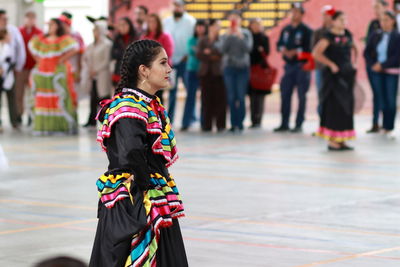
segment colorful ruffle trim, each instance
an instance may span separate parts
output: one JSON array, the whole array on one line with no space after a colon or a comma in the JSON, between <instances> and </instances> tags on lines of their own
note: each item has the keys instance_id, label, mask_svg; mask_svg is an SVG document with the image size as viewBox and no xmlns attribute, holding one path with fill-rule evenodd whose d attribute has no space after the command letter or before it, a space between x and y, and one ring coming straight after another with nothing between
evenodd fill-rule
<instances>
[{"instance_id":1,"label":"colorful ruffle trim","mask_svg":"<svg viewBox=\"0 0 400 267\"><path fill-rule=\"evenodd\" d=\"M329 129L325 127L320 127L316 134L316 135L325 139L329 141L340 142L344 142L346 141L355 139L356 135L356 134L355 130L351 130L337 131Z\"/></svg>"},{"instance_id":2,"label":"colorful ruffle trim","mask_svg":"<svg viewBox=\"0 0 400 267\"><path fill-rule=\"evenodd\" d=\"M160 135L153 144L152 149L153 153L158 154L163 156L167 162L166 166L169 167L178 159L175 135L172 129L167 113L158 98L153 99L151 103L146 102L144 99L138 96L139 92L135 95L121 94L117 95L108 103L109 105L105 112L103 124L97 135L97 140L106 152L107 149L104 143L105 139L110 137L112 125L122 118L133 118L143 120L146 124L147 132L150 134ZM166 126L162 127L161 121L164 120ZM134 92L136 90L130 89Z\"/></svg>"},{"instance_id":3,"label":"colorful ruffle trim","mask_svg":"<svg viewBox=\"0 0 400 267\"><path fill-rule=\"evenodd\" d=\"M172 226L172 219L184 216L184 208L176 185L172 177L164 177L157 173L150 175L151 189L144 192L144 197L143 204L146 210L147 224L145 228L137 234L132 237L131 250L126 262L125 266L156 266L156 254L158 246L158 242L160 235L160 228ZM129 191L130 183L125 182L132 175L129 173L123 173L118 175L103 175L97 180L97 185L101 202L108 208L112 208L117 201L129 197L134 201Z\"/></svg>"}]
</instances>

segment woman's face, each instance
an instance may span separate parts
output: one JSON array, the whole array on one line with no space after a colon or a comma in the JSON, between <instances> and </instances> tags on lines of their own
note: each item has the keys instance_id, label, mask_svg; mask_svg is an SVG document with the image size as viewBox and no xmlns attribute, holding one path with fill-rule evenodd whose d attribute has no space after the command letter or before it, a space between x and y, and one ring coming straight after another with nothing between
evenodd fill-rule
<instances>
[{"instance_id":1,"label":"woman's face","mask_svg":"<svg viewBox=\"0 0 400 267\"><path fill-rule=\"evenodd\" d=\"M343 15L345 14L341 15L334 20L333 21L333 27L334 27L341 30L345 29L347 24L347 20L345 15Z\"/></svg>"},{"instance_id":2,"label":"woman's face","mask_svg":"<svg viewBox=\"0 0 400 267\"><path fill-rule=\"evenodd\" d=\"M57 23L51 20L49 23L49 29L48 27L49 35L56 35L58 29L58 25L56 24Z\"/></svg>"},{"instance_id":3,"label":"woman's face","mask_svg":"<svg viewBox=\"0 0 400 267\"><path fill-rule=\"evenodd\" d=\"M395 25L395 21L389 16L385 14L385 15L382 16L380 20L380 24L383 31L389 32L393 30Z\"/></svg>"},{"instance_id":4,"label":"woman's face","mask_svg":"<svg viewBox=\"0 0 400 267\"><path fill-rule=\"evenodd\" d=\"M98 27L95 26L93 29L93 35L95 40L96 38L96 40L100 38L100 32L98 28Z\"/></svg>"},{"instance_id":5,"label":"woman's face","mask_svg":"<svg viewBox=\"0 0 400 267\"><path fill-rule=\"evenodd\" d=\"M262 26L260 22L260 21L257 20L257 21L252 22L250 26L250 28L251 32L256 33L258 33L262 31Z\"/></svg>"},{"instance_id":6,"label":"woman's face","mask_svg":"<svg viewBox=\"0 0 400 267\"><path fill-rule=\"evenodd\" d=\"M215 34L219 33L220 29L220 21L216 21L215 23L209 26L209 32L213 34Z\"/></svg>"},{"instance_id":7,"label":"woman's face","mask_svg":"<svg viewBox=\"0 0 400 267\"><path fill-rule=\"evenodd\" d=\"M129 26L127 22L123 19L120 19L118 23L117 28L120 34L125 35L129 33Z\"/></svg>"},{"instance_id":8,"label":"woman's face","mask_svg":"<svg viewBox=\"0 0 400 267\"><path fill-rule=\"evenodd\" d=\"M197 25L195 30L197 34L197 36L201 37L202 35L203 37L206 31L206 26L204 25Z\"/></svg>"},{"instance_id":9,"label":"woman's face","mask_svg":"<svg viewBox=\"0 0 400 267\"><path fill-rule=\"evenodd\" d=\"M148 20L148 25L150 32L154 32L152 33L156 32L157 28L158 24L157 26L157 22L156 18L155 18L152 16L150 16Z\"/></svg>"},{"instance_id":10,"label":"woman's face","mask_svg":"<svg viewBox=\"0 0 400 267\"><path fill-rule=\"evenodd\" d=\"M149 74L147 80L147 81L152 89L157 90L165 88L168 88L170 85L170 80L169 76L171 72L172 68L169 66L168 61L168 57L163 47L158 54L155 59L152 63L149 69Z\"/></svg>"}]
</instances>

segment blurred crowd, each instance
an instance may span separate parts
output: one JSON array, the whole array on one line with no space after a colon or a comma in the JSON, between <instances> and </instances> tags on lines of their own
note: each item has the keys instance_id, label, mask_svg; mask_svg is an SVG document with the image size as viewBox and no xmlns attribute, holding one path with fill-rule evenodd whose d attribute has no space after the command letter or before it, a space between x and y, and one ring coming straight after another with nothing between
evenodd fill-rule
<instances>
[{"instance_id":1,"label":"blurred crowd","mask_svg":"<svg viewBox=\"0 0 400 267\"><path fill-rule=\"evenodd\" d=\"M50 20L46 32L36 26L36 14L29 10L25 15L23 25L19 28L8 23L6 11L0 9L0 104L2 95L6 95L10 120L13 127L19 130L23 121L30 125L34 134L40 135L63 134L76 134L78 130L77 116L78 94L90 94L90 111L85 127L95 126L98 104L101 100L110 98L120 79L120 65L126 46L139 39L152 39L162 44L169 58L169 64L174 68L171 77L171 87L157 93L167 109L172 122L175 118L178 86L183 86L187 92L181 124L181 131L188 131L196 121L200 122L202 132L209 132L215 129L219 132L225 131L228 125L231 132L243 132L246 113L250 114L251 128L261 128L265 105L265 97L270 94L273 82L280 83L281 105L281 123L274 131L300 133L305 117L307 96L313 71L319 96L318 112L322 124L314 134L328 139L330 149L342 150L351 149L344 142L355 137L353 122L356 67L354 63L359 53L364 56L373 95L373 118L370 133L384 132L390 136L394 128L400 59L400 36L396 25L400 19L400 2L395 1L394 9L384 0L374 0L376 17L370 23L365 40L364 52L357 51L351 32L346 28L346 15L332 6L324 6L321 10L323 25L314 31L302 21L306 11L300 3L294 3L290 12L290 23L282 29L277 46L285 62L284 73L280 81L276 81L276 70L268 59L271 44L260 19L251 19L247 28L243 27L241 13L235 9L227 14L230 25L225 29L221 29L221 23L218 19L197 20L185 11L185 3L180 0L174 0L172 15L163 19L157 13L149 13L147 6L138 6L130 17L122 17L112 27L105 17L96 18L87 17L93 25L94 42L86 46L78 31L71 29L73 17L71 13L65 12ZM299 103L294 127L290 127L291 99L296 89ZM246 97L249 97L250 109L246 110ZM202 94L198 103L198 91ZM226 121L228 111L230 123Z\"/></svg>"}]
</instances>

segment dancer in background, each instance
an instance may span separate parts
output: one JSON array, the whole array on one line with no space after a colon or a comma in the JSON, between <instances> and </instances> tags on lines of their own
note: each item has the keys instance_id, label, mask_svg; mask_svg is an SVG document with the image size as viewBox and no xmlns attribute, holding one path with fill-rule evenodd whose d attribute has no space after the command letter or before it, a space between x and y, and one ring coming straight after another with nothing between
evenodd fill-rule
<instances>
[{"instance_id":1,"label":"dancer in background","mask_svg":"<svg viewBox=\"0 0 400 267\"><path fill-rule=\"evenodd\" d=\"M85 91L90 92L90 112L88 120L84 127L96 126L96 122L95 118L97 113L97 109L99 101L111 97L112 92L110 62L111 55L110 54L112 43L107 37L107 22L103 20L99 20L94 23L93 36L94 34L94 42L87 47L83 57L83 64L88 72L87 79L83 83L85 86Z\"/></svg>"},{"instance_id":2,"label":"dancer in background","mask_svg":"<svg viewBox=\"0 0 400 267\"><path fill-rule=\"evenodd\" d=\"M364 55L368 66L371 70L371 83L373 88L379 93L380 103L380 107L383 113L383 124L382 128L387 136L393 137L397 107L397 102L398 84L400 65L400 34L396 28L396 18L394 13L386 10L380 20L381 30L378 30L371 34L370 38L368 40Z\"/></svg>"},{"instance_id":3,"label":"dancer in background","mask_svg":"<svg viewBox=\"0 0 400 267\"><path fill-rule=\"evenodd\" d=\"M222 60L222 55L217 46L219 40L220 22L219 20L212 19L209 21L208 34L199 40L196 54L200 62L198 75L199 75L201 91L202 131L207 132L211 132L215 123L218 132L223 132L226 127L226 120L227 100L226 91L223 79L221 66Z\"/></svg>"},{"instance_id":4,"label":"dancer in background","mask_svg":"<svg viewBox=\"0 0 400 267\"><path fill-rule=\"evenodd\" d=\"M135 22L135 29L137 30L137 34L140 38L141 37L146 34L146 33L148 29L148 22L147 24L148 16L148 9L146 6L142 5L136 7L134 12Z\"/></svg>"},{"instance_id":5,"label":"dancer in background","mask_svg":"<svg viewBox=\"0 0 400 267\"><path fill-rule=\"evenodd\" d=\"M183 205L176 185L168 170L178 157L175 138L167 113L155 95L158 90L169 86L169 75L171 71L166 53L158 42L151 40L140 40L127 47L121 66L121 80L117 88L115 97L105 103L99 117L102 125L97 138L106 152L109 160L108 171L98 179L97 185L100 197L98 211L98 225L90 262L90 267L133 266L188 267L183 240L179 225L178 218L184 215Z\"/></svg>"},{"instance_id":6,"label":"dancer in background","mask_svg":"<svg viewBox=\"0 0 400 267\"><path fill-rule=\"evenodd\" d=\"M37 63L35 67L32 71L32 88L35 100L33 115L33 130L35 135L73 134L77 134L77 96L74 87L74 79L71 65L68 61L77 51L79 47L76 41L69 35L65 33L61 20L55 18L50 20L48 33L43 36L35 36L29 43L29 48Z\"/></svg>"},{"instance_id":7,"label":"dancer in background","mask_svg":"<svg viewBox=\"0 0 400 267\"><path fill-rule=\"evenodd\" d=\"M348 146L345 142L355 138L354 124L353 120L354 108L354 87L356 70L354 68L352 58L352 51L354 51L354 63L356 56L356 51L351 33L346 28L346 18L343 12L337 10L332 17L333 21L331 30L316 44L313 52L315 59L326 66L323 70L322 109L320 127L316 135L328 140L328 149L332 151L337 151L352 150L353 148Z\"/></svg>"}]
</instances>

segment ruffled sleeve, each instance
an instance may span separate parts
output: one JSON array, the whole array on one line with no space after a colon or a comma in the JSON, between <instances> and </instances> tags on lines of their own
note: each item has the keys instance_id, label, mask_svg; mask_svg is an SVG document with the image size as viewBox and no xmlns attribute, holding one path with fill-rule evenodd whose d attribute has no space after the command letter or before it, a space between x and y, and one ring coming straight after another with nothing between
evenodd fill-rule
<instances>
[{"instance_id":1,"label":"ruffled sleeve","mask_svg":"<svg viewBox=\"0 0 400 267\"><path fill-rule=\"evenodd\" d=\"M113 126L111 130L112 133L107 141L107 153L110 163L110 171L127 172L134 175L134 182L142 189L146 189L149 184L150 172L147 166L148 166L146 155L148 148L146 142L146 125L144 121L132 118L120 118Z\"/></svg>"}]
</instances>

